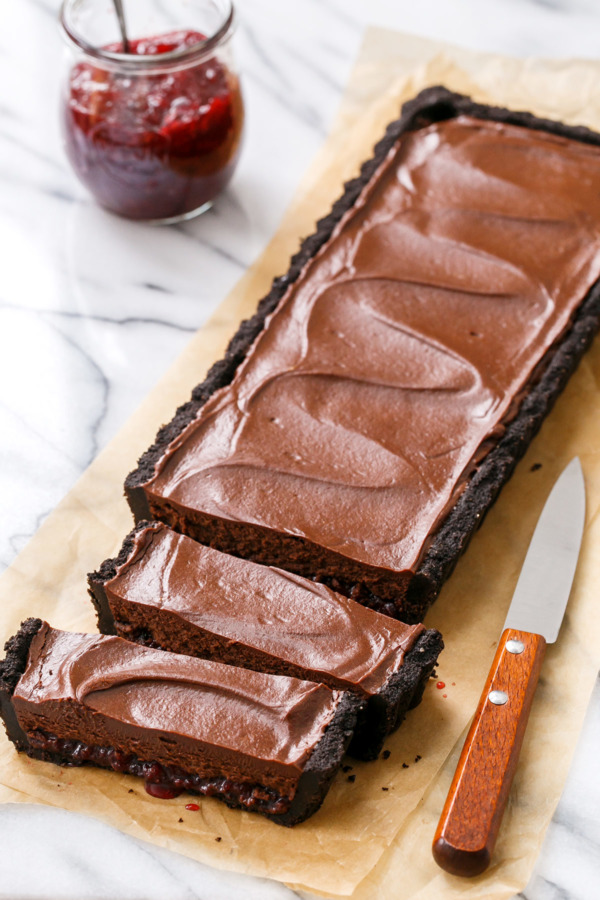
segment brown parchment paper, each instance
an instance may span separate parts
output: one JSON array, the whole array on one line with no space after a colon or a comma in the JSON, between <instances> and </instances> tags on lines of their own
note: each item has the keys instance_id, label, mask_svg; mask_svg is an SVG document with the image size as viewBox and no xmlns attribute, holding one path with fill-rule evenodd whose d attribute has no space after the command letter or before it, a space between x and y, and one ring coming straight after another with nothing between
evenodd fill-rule
<instances>
[{"instance_id":1,"label":"brown parchment paper","mask_svg":"<svg viewBox=\"0 0 600 900\"><path fill-rule=\"evenodd\" d=\"M350 760L355 781L340 773L321 811L305 824L288 831L249 813L231 811L215 800L201 799L199 812L185 812L185 798L159 802L148 797L137 779L92 769L63 769L18 756L3 734L0 738L0 801L39 802L93 815L132 835L219 867L271 877L328 896L433 900L457 897L496 899L511 897L526 885L547 826L559 798L600 661L600 621L595 586L600 583L600 342L595 343L428 616L427 624L441 628L447 644L438 671L447 688L442 692L431 684L422 703L388 742L389 759L363 765ZM122 480L162 425L221 354L241 318L250 314L276 274L284 272L301 236L313 231L315 219L326 211L404 101L426 85L441 82L485 102L497 102L600 129L600 64L589 62L520 61L469 52L397 33L369 30L332 133L305 178L273 241L117 436L91 466L0 580L0 637L7 638L26 615L44 616L55 626L73 630L95 630L95 619L86 596L85 574L116 551L132 520L122 496ZM563 466L576 452L581 457L586 477L588 508L585 537L574 589L558 644L549 647L519 767L492 868L477 880L453 879L436 868L430 856L431 841L464 734L485 679L528 542L548 490Z\"/></svg>"}]
</instances>

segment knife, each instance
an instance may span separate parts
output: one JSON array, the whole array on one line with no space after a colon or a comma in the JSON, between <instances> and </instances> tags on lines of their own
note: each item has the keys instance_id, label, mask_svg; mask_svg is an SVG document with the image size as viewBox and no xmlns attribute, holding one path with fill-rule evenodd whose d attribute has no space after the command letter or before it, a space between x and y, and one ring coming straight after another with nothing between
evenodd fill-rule
<instances>
[{"instance_id":1,"label":"knife","mask_svg":"<svg viewBox=\"0 0 600 900\"><path fill-rule=\"evenodd\" d=\"M554 485L537 523L509 609L501 639L472 724L465 742L433 842L433 857L440 867L454 875L474 876L482 873L489 865L515 771L547 643L556 642L570 592L579 554L585 518L585 485L580 462L576 456L566 467Z\"/></svg>"}]
</instances>

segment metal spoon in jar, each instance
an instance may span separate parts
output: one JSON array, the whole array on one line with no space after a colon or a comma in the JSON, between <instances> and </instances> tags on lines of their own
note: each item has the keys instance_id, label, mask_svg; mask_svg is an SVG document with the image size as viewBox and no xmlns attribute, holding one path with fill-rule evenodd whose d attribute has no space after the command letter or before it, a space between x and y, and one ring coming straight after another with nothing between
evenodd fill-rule
<instances>
[{"instance_id":1,"label":"metal spoon in jar","mask_svg":"<svg viewBox=\"0 0 600 900\"><path fill-rule=\"evenodd\" d=\"M113 2L118 20L122 41L124 53L130 53L130 48L129 41L127 35L125 18L122 0L113 0Z\"/></svg>"}]
</instances>

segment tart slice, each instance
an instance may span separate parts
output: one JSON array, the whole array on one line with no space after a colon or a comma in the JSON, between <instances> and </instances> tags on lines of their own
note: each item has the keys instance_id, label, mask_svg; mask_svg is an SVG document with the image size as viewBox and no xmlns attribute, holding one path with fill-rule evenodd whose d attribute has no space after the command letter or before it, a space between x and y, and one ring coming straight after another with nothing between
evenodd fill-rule
<instances>
[{"instance_id":1,"label":"tart slice","mask_svg":"<svg viewBox=\"0 0 600 900\"><path fill-rule=\"evenodd\" d=\"M113 636L69 633L57 630L38 619L28 619L6 646L7 656L0 664L0 709L10 740L29 756L65 766L93 765L143 777L149 794L170 799L185 791L216 797L231 807L255 811L280 824L290 826L306 819L320 807L353 733L359 701L350 694L298 679L268 675L144 647Z\"/></svg>"},{"instance_id":2,"label":"tart slice","mask_svg":"<svg viewBox=\"0 0 600 900\"><path fill-rule=\"evenodd\" d=\"M367 608L325 586L278 569L271 568L219 552L173 531L163 524L142 522L126 539L117 558L106 560L98 571L89 576L90 592L98 613L100 631L168 650L274 674L279 674L324 683L332 689L352 692L367 703L348 752L361 759L377 759L386 736L400 726L408 709L417 705L443 645L440 633L421 624L409 626Z\"/></svg>"}]
</instances>

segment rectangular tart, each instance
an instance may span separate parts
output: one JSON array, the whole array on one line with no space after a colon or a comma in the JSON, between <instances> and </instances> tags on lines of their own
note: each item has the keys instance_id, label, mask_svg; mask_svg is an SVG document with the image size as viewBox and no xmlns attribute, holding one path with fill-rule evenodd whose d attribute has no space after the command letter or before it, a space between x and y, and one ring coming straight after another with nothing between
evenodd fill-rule
<instances>
[{"instance_id":1,"label":"rectangular tart","mask_svg":"<svg viewBox=\"0 0 600 900\"><path fill-rule=\"evenodd\" d=\"M326 583L367 605L408 622L420 622L596 333L600 319L600 136L586 129L479 104L441 88L431 88L406 105L360 173L299 252L250 320L242 323L223 360L215 365L126 480L126 493L136 520L155 518L209 546Z\"/></svg>"},{"instance_id":2,"label":"rectangular tart","mask_svg":"<svg viewBox=\"0 0 600 900\"><path fill-rule=\"evenodd\" d=\"M37 619L28 619L6 645L7 656L0 664L0 709L10 741L30 756L65 766L94 765L145 778L148 794L170 799L185 791L216 797L231 807L255 811L277 823L290 826L306 819L320 807L353 733L359 701L350 694L298 679L269 675L144 647L117 637L62 632Z\"/></svg>"},{"instance_id":3,"label":"rectangular tart","mask_svg":"<svg viewBox=\"0 0 600 900\"><path fill-rule=\"evenodd\" d=\"M141 523L125 540L118 557L104 561L98 572L89 575L90 593L97 611L100 631L171 651L214 660L259 671L323 683L332 689L350 691L366 702L348 752L360 759L377 759L386 736L399 727L409 709L417 705L443 646L441 635L433 629L404 624L366 608L326 587L285 571L224 554L177 533L161 523Z\"/></svg>"}]
</instances>

